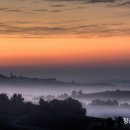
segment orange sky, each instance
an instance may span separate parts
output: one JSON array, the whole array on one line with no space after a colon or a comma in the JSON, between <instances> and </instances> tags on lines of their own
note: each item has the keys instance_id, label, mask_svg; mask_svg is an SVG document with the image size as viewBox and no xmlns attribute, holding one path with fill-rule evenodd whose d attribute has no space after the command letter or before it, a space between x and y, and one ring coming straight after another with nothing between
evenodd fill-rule
<instances>
[{"instance_id":1,"label":"orange sky","mask_svg":"<svg viewBox=\"0 0 130 130\"><path fill-rule=\"evenodd\" d=\"M75 66L80 65L120 65L124 64L129 65L130 63L129 61L130 57L130 38L128 37L110 37L102 38L104 37L100 38L71 38L69 39L65 38L53 39L55 38L48 39L50 38L39 39L13 38L14 39L8 38L1 38L0 47L0 66L22 66L20 65L27 66L55 66L59 65L63 66L67 65L71 65Z\"/></svg>"},{"instance_id":2,"label":"orange sky","mask_svg":"<svg viewBox=\"0 0 130 130\"><path fill-rule=\"evenodd\" d=\"M112 1L102 0L103 1L98 0L94 1L95 0L0 0L0 73L4 73L8 74L11 72L19 74L23 74L32 76L33 75L49 77L55 77L62 78L66 77L70 80L74 77L86 80L86 77L92 79L95 77L95 79L100 78L120 78L126 78L130 77L130 11L129 4L130 0L116 0Z\"/></svg>"}]
</instances>

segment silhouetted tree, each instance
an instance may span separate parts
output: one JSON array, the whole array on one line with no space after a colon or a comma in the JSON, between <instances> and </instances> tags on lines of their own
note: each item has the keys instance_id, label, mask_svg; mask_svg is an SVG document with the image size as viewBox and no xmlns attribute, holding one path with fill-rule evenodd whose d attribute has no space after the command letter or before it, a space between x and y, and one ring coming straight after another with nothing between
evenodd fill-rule
<instances>
[{"instance_id":1,"label":"silhouetted tree","mask_svg":"<svg viewBox=\"0 0 130 130\"><path fill-rule=\"evenodd\" d=\"M116 121L118 130L122 130L123 128L123 123L124 125L123 118L119 116L120 117L116 117L115 120Z\"/></svg>"},{"instance_id":2,"label":"silhouetted tree","mask_svg":"<svg viewBox=\"0 0 130 130\"><path fill-rule=\"evenodd\" d=\"M71 94L72 97L74 97L78 94L77 93L74 89Z\"/></svg>"},{"instance_id":3,"label":"silhouetted tree","mask_svg":"<svg viewBox=\"0 0 130 130\"><path fill-rule=\"evenodd\" d=\"M78 94L81 95L83 95L83 91L81 90L79 90Z\"/></svg>"},{"instance_id":4,"label":"silhouetted tree","mask_svg":"<svg viewBox=\"0 0 130 130\"><path fill-rule=\"evenodd\" d=\"M92 101L89 105L102 106L119 106L119 104L117 100L106 100L96 99Z\"/></svg>"},{"instance_id":5,"label":"silhouetted tree","mask_svg":"<svg viewBox=\"0 0 130 130\"><path fill-rule=\"evenodd\" d=\"M40 97L39 102L40 108L42 112L44 112L48 109L49 105L48 107L48 102L41 98Z\"/></svg>"},{"instance_id":6,"label":"silhouetted tree","mask_svg":"<svg viewBox=\"0 0 130 130\"><path fill-rule=\"evenodd\" d=\"M120 104L120 107L126 108L130 108L130 104L126 103L122 103L124 104Z\"/></svg>"},{"instance_id":7,"label":"silhouetted tree","mask_svg":"<svg viewBox=\"0 0 130 130\"><path fill-rule=\"evenodd\" d=\"M24 99L21 94L15 94L9 99L7 95L5 94L0 94L0 129L5 130L23 130L25 127L25 130L29 128L34 129L32 128L41 129L46 129L44 128L51 130L124 130L123 127L123 121L122 117L118 117L113 120L112 118L104 119L94 118L90 117L86 117L86 110L79 101L71 98L68 98L64 100L59 100L55 99L51 101L45 101L42 97L39 101L39 104L34 104L30 102L24 102ZM107 100L106 102L110 104L112 103L117 104L117 102L115 101L111 101L113 102ZM101 102L98 99L99 103ZM104 105L104 100L103 102L100 103L103 103ZM29 126L29 127L26 128L26 126Z\"/></svg>"},{"instance_id":8,"label":"silhouetted tree","mask_svg":"<svg viewBox=\"0 0 130 130\"><path fill-rule=\"evenodd\" d=\"M9 98L8 98L7 94L2 93L1 95L0 93L0 103L5 103L9 102Z\"/></svg>"},{"instance_id":9,"label":"silhouetted tree","mask_svg":"<svg viewBox=\"0 0 130 130\"><path fill-rule=\"evenodd\" d=\"M19 104L23 103L24 99L21 94L14 94L10 99L12 103L18 103Z\"/></svg>"},{"instance_id":10,"label":"silhouetted tree","mask_svg":"<svg viewBox=\"0 0 130 130\"><path fill-rule=\"evenodd\" d=\"M114 120L112 118L108 118L107 120L106 118L106 124L105 122L106 130L113 130L114 128Z\"/></svg>"}]
</instances>

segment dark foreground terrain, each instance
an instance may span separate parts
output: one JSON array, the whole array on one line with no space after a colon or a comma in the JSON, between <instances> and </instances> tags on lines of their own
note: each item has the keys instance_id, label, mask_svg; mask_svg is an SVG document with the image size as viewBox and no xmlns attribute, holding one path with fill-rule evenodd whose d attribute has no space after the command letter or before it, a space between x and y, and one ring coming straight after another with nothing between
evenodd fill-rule
<instances>
[{"instance_id":1,"label":"dark foreground terrain","mask_svg":"<svg viewBox=\"0 0 130 130\"><path fill-rule=\"evenodd\" d=\"M90 117L86 116L86 109L82 107L81 103L78 101L71 98L70 98L63 100L57 100L57 99L50 101L49 102L42 99L40 99L38 104L33 104L30 102L24 102L24 99L21 94L15 94L10 98L5 94L0 94L0 130L125 130L125 129L129 130L129 126L124 126L123 120L120 116L114 119L111 118L105 119Z\"/></svg>"}]
</instances>

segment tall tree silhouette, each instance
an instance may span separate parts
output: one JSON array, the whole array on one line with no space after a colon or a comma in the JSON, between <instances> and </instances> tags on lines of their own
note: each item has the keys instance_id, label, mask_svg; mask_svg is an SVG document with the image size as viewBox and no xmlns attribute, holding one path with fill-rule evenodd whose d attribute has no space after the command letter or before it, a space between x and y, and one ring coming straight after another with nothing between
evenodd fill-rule
<instances>
[{"instance_id":1,"label":"tall tree silhouette","mask_svg":"<svg viewBox=\"0 0 130 130\"><path fill-rule=\"evenodd\" d=\"M14 94L10 99L12 103L20 104L23 103L24 99L21 94Z\"/></svg>"}]
</instances>

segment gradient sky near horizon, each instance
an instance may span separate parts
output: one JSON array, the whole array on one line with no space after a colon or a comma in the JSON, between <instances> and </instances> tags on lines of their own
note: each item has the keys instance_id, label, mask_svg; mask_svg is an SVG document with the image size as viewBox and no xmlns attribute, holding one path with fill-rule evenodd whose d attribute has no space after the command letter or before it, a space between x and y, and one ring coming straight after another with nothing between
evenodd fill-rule
<instances>
[{"instance_id":1,"label":"gradient sky near horizon","mask_svg":"<svg viewBox=\"0 0 130 130\"><path fill-rule=\"evenodd\" d=\"M130 73L130 4L130 0L1 0L0 3L0 72L8 74L12 72L19 74L27 75L31 76L50 77L56 77L59 79L68 81L74 79L78 81L82 81L104 79L118 78L129 79Z\"/></svg>"}]
</instances>

